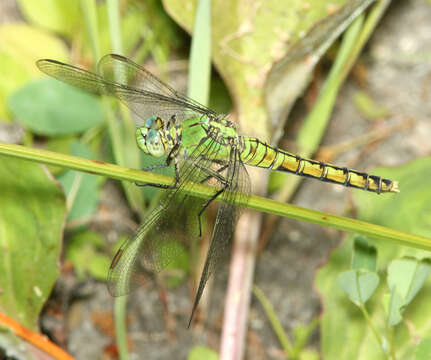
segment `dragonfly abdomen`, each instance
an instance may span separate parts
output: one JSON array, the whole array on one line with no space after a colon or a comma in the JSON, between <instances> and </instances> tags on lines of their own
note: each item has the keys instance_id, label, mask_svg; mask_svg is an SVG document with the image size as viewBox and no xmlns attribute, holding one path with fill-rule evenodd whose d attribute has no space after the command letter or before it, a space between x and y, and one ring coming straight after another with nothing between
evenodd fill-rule
<instances>
[{"instance_id":1,"label":"dragonfly abdomen","mask_svg":"<svg viewBox=\"0 0 431 360\"><path fill-rule=\"evenodd\" d=\"M271 146L255 138L251 138L243 137L244 148L241 154L242 161L250 165L278 171L289 172L301 176L317 179L321 181L333 183L379 193L388 192L399 192L397 182L382 178L379 176L371 175L351 169L340 167L330 164L314 160L303 158L299 156Z\"/></svg>"}]
</instances>

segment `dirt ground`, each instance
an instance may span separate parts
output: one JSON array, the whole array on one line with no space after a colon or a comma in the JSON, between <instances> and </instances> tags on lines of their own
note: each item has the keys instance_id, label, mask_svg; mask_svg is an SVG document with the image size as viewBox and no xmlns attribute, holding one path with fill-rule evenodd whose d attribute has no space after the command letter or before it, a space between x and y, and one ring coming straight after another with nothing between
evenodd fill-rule
<instances>
[{"instance_id":1,"label":"dirt ground","mask_svg":"<svg viewBox=\"0 0 431 360\"><path fill-rule=\"evenodd\" d=\"M329 128L323 142L323 146L336 145L380 127L384 129L410 121L415 123L407 129L394 131L389 137L375 144L369 152L364 149L366 145L355 148L331 160L334 163L369 171L377 166L397 166L416 158L431 154L431 7L430 1L422 0L394 1L361 57L361 67L366 70L366 88L361 88L357 76L350 77L341 90ZM324 264L330 252L344 238L341 232L293 220L280 219L269 242L257 259L255 282L270 300L285 330L290 334L297 325L309 323L322 311L318 295L313 289L313 277L318 266ZM130 296L128 308L129 338L133 345L131 359L185 359L191 347L199 344L218 349L229 263L227 258L220 266L211 286L208 319L205 326L187 330L186 325L190 310L192 295L189 282L166 293L151 284ZM70 302L65 319L67 350L78 359L100 359L112 341L110 334L113 300L102 283L85 284L87 297ZM342 187L305 179L292 202L300 206L342 215L351 200L350 191ZM283 359L283 354L259 302L253 297L250 313L247 341L247 359ZM379 104L388 107L390 114L383 122L372 124L361 116L352 99L358 90L364 90ZM17 11L12 0L2 0L0 7L0 22L10 20ZM108 182L105 194L117 193L118 197L105 200L106 208L126 206L113 183ZM311 347L319 349L319 335L316 330L311 339ZM44 328L54 328L48 315L42 322ZM160 294L166 297L167 313L160 300ZM72 280L65 278L60 280L60 288Z\"/></svg>"}]
</instances>

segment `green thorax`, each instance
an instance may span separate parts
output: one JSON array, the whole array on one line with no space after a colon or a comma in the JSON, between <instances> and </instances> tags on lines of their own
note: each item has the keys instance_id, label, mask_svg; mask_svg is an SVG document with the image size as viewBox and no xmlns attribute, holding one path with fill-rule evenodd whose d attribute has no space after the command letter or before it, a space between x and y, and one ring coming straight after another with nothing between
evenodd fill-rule
<instances>
[{"instance_id":1,"label":"green thorax","mask_svg":"<svg viewBox=\"0 0 431 360\"><path fill-rule=\"evenodd\" d=\"M237 144L239 140L239 137L234 127L227 121L223 119L213 120L204 116L202 117L190 118L182 123L180 129L171 129L171 131L181 131L181 144L186 150L188 155L191 155L198 145L204 150L207 146L211 146L211 150L209 153L212 159L219 160L228 159L233 144ZM170 135L174 138L174 132Z\"/></svg>"}]
</instances>

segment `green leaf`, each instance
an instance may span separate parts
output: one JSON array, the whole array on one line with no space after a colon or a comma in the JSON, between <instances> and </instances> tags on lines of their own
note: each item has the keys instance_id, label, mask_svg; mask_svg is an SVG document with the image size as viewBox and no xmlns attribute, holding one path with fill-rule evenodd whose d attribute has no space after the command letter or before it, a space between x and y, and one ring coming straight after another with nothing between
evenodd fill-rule
<instances>
[{"instance_id":1,"label":"green leaf","mask_svg":"<svg viewBox=\"0 0 431 360\"><path fill-rule=\"evenodd\" d=\"M0 51L0 69L8 69L8 71L0 71L0 120L7 119L9 116L7 111L6 100L7 96L14 91L27 82L31 77L30 73L19 63L15 61L13 57L6 53L7 52Z\"/></svg>"},{"instance_id":2,"label":"green leaf","mask_svg":"<svg viewBox=\"0 0 431 360\"><path fill-rule=\"evenodd\" d=\"M64 188L68 199L68 203L72 202L72 206L69 211L68 217L68 221L80 219L89 217L96 212L98 203L98 185L96 176L89 174L68 170L59 176L58 179ZM78 156L89 159L94 158L89 148L81 143L75 142L71 145L72 155Z\"/></svg>"},{"instance_id":3,"label":"green leaf","mask_svg":"<svg viewBox=\"0 0 431 360\"><path fill-rule=\"evenodd\" d=\"M64 42L49 33L23 23L10 23L0 27L0 51L5 53L12 58L34 76L42 75L35 65L36 61L41 58L52 58L61 61L67 61L68 55L68 51Z\"/></svg>"},{"instance_id":4,"label":"green leaf","mask_svg":"<svg viewBox=\"0 0 431 360\"><path fill-rule=\"evenodd\" d=\"M420 261L413 258L404 258L402 259L395 260L388 266L388 285L389 289L395 289L405 301L405 305L409 304L423 286L431 271L431 261L427 259Z\"/></svg>"},{"instance_id":5,"label":"green leaf","mask_svg":"<svg viewBox=\"0 0 431 360\"><path fill-rule=\"evenodd\" d=\"M365 303L369 299L376 289L379 283L379 277L376 273L358 270L351 270L340 274L337 279L337 282L346 293L352 302L359 306L359 305Z\"/></svg>"},{"instance_id":6,"label":"green leaf","mask_svg":"<svg viewBox=\"0 0 431 360\"><path fill-rule=\"evenodd\" d=\"M79 22L80 12L78 0L69 0L65 1L51 0L40 0L36 1L32 0L16 0L24 16L28 21L46 29L71 37L77 29Z\"/></svg>"},{"instance_id":7,"label":"green leaf","mask_svg":"<svg viewBox=\"0 0 431 360\"><path fill-rule=\"evenodd\" d=\"M287 7L285 2L273 0L259 3L251 2L244 3L239 0L226 1L219 0L211 2L211 47L212 58L220 74L225 81L237 106L239 121L246 134L258 134L266 141L273 134L270 130L283 128L286 112L279 113L282 106L284 110L292 105L308 83L314 65L323 54L325 49L335 40L334 34L338 34L351 22L353 9L357 15L364 4L368 4L372 1L354 1L336 0L332 5L340 11L328 12L328 3L317 0L309 1L306 10L302 0L290 1ZM171 0L164 0L163 5L174 20L192 34L198 1L194 0L187 1L187 7L182 2ZM289 69L282 69L272 76L273 86L268 88L268 73L275 64L286 58L294 58L296 66ZM264 108L265 101L268 106L272 122L268 122L268 117ZM314 29L313 43L305 34ZM275 82L282 89L274 95Z\"/></svg>"},{"instance_id":8,"label":"green leaf","mask_svg":"<svg viewBox=\"0 0 431 360\"><path fill-rule=\"evenodd\" d=\"M431 224L431 203L429 200L431 197L431 188L425 179L431 179L431 157L423 157L406 164L407 165L384 169L375 169L374 174L399 181L400 187L400 193L394 195L376 197L359 191L353 193L354 200L358 207L358 218L367 221L379 224L395 229L419 235L429 236ZM428 256L429 254L423 251L404 248L381 246L377 243L378 251L380 260L389 261L400 255L407 255Z\"/></svg>"},{"instance_id":9,"label":"green leaf","mask_svg":"<svg viewBox=\"0 0 431 360\"><path fill-rule=\"evenodd\" d=\"M54 79L47 78L30 83L17 91L9 99L9 106L11 111L18 121L35 133L42 135L52 136L72 134L86 130L103 122L104 118L103 110L99 100L95 96L88 94Z\"/></svg>"},{"instance_id":10,"label":"green leaf","mask_svg":"<svg viewBox=\"0 0 431 360\"><path fill-rule=\"evenodd\" d=\"M170 243L163 242L162 246L163 248L160 252L162 258L165 257L170 258L172 253L175 253L176 255L173 261L167 262L168 264L165 269L161 274L161 278L166 284L169 288L173 288L180 285L184 280L188 272L190 266L189 255L187 251L183 245L177 242L168 242Z\"/></svg>"},{"instance_id":11,"label":"green leaf","mask_svg":"<svg viewBox=\"0 0 431 360\"><path fill-rule=\"evenodd\" d=\"M389 325L394 326L398 324L402 321L402 314L405 309L405 300L394 287L389 295L388 293L383 296L383 303L387 316L387 320Z\"/></svg>"},{"instance_id":12,"label":"green leaf","mask_svg":"<svg viewBox=\"0 0 431 360\"><path fill-rule=\"evenodd\" d=\"M415 360L431 360L431 337L427 337L423 339L422 340L417 347L415 356Z\"/></svg>"},{"instance_id":13,"label":"green leaf","mask_svg":"<svg viewBox=\"0 0 431 360\"><path fill-rule=\"evenodd\" d=\"M356 270L359 269L363 269L368 270L372 272L376 271L377 256L377 252L375 246L369 244L366 237L361 235L354 236L354 244L352 264L352 269Z\"/></svg>"},{"instance_id":14,"label":"green leaf","mask_svg":"<svg viewBox=\"0 0 431 360\"><path fill-rule=\"evenodd\" d=\"M83 278L88 275L90 275L99 280L105 281L110 262L110 258L97 251L103 249L104 240L100 234L89 230L78 232L78 233L71 237L67 243L66 260L70 261L73 265L78 277Z\"/></svg>"},{"instance_id":15,"label":"green leaf","mask_svg":"<svg viewBox=\"0 0 431 360\"><path fill-rule=\"evenodd\" d=\"M41 166L31 162L4 157L0 157L0 186L1 190L0 205L0 226L1 230L0 243L0 287L2 291L0 298L0 311L17 320L25 326L35 331L38 329L38 316L44 304L50 293L59 272L58 264L61 247L64 222L66 210L64 196L59 186Z\"/></svg>"},{"instance_id":16,"label":"green leaf","mask_svg":"<svg viewBox=\"0 0 431 360\"><path fill-rule=\"evenodd\" d=\"M94 278L99 280L100 281L106 281L107 277L107 273L112 261L112 259L108 258L106 255L97 253L99 254L94 254L94 255L91 260L88 264L88 273Z\"/></svg>"},{"instance_id":17,"label":"green leaf","mask_svg":"<svg viewBox=\"0 0 431 360\"><path fill-rule=\"evenodd\" d=\"M323 295L323 301L325 312L322 317L322 347L324 355L329 358L336 356L340 359L382 359L382 352L365 320L357 309L346 303L344 294L333 286L339 273L350 266L349 261L353 247L352 236L346 239L343 245L332 253L329 263L320 269L316 278L316 286ZM431 157L419 159L400 167L375 169L374 174L399 181L401 192L395 196L377 196L358 191L352 192L359 219L372 223L415 234L429 236L431 205L431 189L426 179L431 178ZM431 326L431 304L428 295L431 291L431 284L428 280L424 283L417 278L418 284L423 284L424 289L415 295L414 306L409 306L402 315L415 330L415 337L427 335ZM380 288L367 304L367 309L373 322L378 324L389 315L390 324L395 324L401 317L404 301L397 290L391 299ZM423 258L430 257L428 252L405 246L399 246L371 237L367 240L377 247L379 270L386 270L393 259L408 256ZM395 340L394 345L397 352L412 354L415 348L415 339L406 329L405 325L401 324L394 329ZM407 294L410 298L417 283L410 277L411 290ZM380 304L387 304L387 312ZM349 347L344 346L348 341Z\"/></svg>"},{"instance_id":18,"label":"green leaf","mask_svg":"<svg viewBox=\"0 0 431 360\"><path fill-rule=\"evenodd\" d=\"M49 56L61 60L66 60L66 48L63 43L57 39L36 29L24 24L7 24L0 27L0 69L7 69L7 71L0 71L0 120L10 119L10 115L7 110L6 100L9 95L31 79L41 74L35 66L35 61L42 56Z\"/></svg>"},{"instance_id":19,"label":"green leaf","mask_svg":"<svg viewBox=\"0 0 431 360\"><path fill-rule=\"evenodd\" d=\"M218 354L213 350L207 347L201 346L194 346L191 350L188 355L187 360L218 360Z\"/></svg>"}]
</instances>

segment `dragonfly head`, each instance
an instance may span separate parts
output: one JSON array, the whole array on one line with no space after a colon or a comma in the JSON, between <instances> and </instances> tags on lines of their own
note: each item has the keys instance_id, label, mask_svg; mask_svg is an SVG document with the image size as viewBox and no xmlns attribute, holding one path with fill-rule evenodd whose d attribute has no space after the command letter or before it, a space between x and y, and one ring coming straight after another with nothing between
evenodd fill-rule
<instances>
[{"instance_id":1,"label":"dragonfly head","mask_svg":"<svg viewBox=\"0 0 431 360\"><path fill-rule=\"evenodd\" d=\"M145 153L156 157L160 157L164 155L168 152L168 148L164 133L163 132L164 122L160 117L152 116L146 120L144 126L136 129L136 137L137 143L140 149L144 151Z\"/></svg>"}]
</instances>

